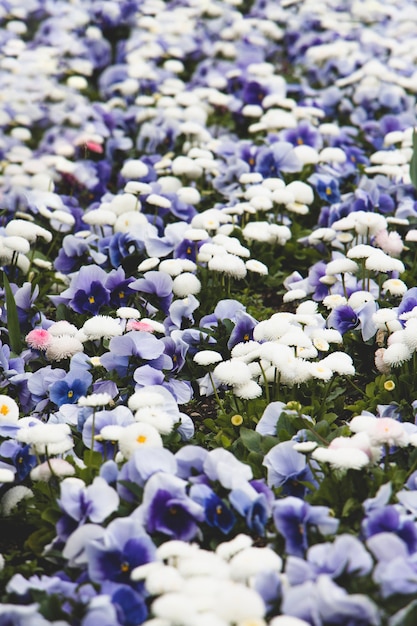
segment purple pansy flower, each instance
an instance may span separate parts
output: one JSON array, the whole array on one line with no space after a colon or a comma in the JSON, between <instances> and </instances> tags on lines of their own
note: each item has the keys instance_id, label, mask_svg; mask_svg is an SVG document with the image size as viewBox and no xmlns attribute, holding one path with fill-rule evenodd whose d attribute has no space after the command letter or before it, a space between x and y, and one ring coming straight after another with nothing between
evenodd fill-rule
<instances>
[{"instance_id":1,"label":"purple pansy flower","mask_svg":"<svg viewBox=\"0 0 417 626\"><path fill-rule=\"evenodd\" d=\"M132 517L114 519L106 529L104 535L100 538L94 539L87 544L86 549L88 560L88 571L90 579L94 582L99 583L110 581L129 584L131 580L130 576L133 569L155 559L156 549L151 539L144 531L141 525Z\"/></svg>"},{"instance_id":2,"label":"purple pansy flower","mask_svg":"<svg viewBox=\"0 0 417 626\"><path fill-rule=\"evenodd\" d=\"M267 147L260 148L257 154L256 159L255 171L261 173L265 178L274 177L280 177L282 172L298 172L303 167L294 151L294 147L290 142L278 141Z\"/></svg>"},{"instance_id":3,"label":"purple pansy flower","mask_svg":"<svg viewBox=\"0 0 417 626\"><path fill-rule=\"evenodd\" d=\"M285 572L290 585L298 585L310 580L314 580L321 574L326 574L336 579L345 573L351 576L364 576L370 573L373 567L373 559L361 541L352 535L344 534L336 537L333 543L316 544L309 548L305 559L295 556L288 556Z\"/></svg>"},{"instance_id":4,"label":"purple pansy flower","mask_svg":"<svg viewBox=\"0 0 417 626\"><path fill-rule=\"evenodd\" d=\"M143 488L145 484L152 475L157 472L164 472L175 475L177 468L176 460L173 454L165 448L147 448L145 447L141 450L136 450L128 461L126 461L120 470L117 488L118 492L123 499L129 502L135 501L135 497L132 490L129 489L128 483Z\"/></svg>"},{"instance_id":5,"label":"purple pansy flower","mask_svg":"<svg viewBox=\"0 0 417 626\"><path fill-rule=\"evenodd\" d=\"M253 331L255 327L258 323L258 321L245 311L237 311L234 319L235 325L231 333L228 341L227 346L230 350L238 343L243 342L247 342L253 339Z\"/></svg>"},{"instance_id":6,"label":"purple pansy flower","mask_svg":"<svg viewBox=\"0 0 417 626\"><path fill-rule=\"evenodd\" d=\"M233 507L246 521L248 528L259 536L265 535L265 527L271 513L271 507L270 502L266 494L262 492L260 494L252 485L257 482L253 480L253 484L248 483L242 484L238 487L232 490L229 495L229 500Z\"/></svg>"},{"instance_id":7,"label":"purple pansy flower","mask_svg":"<svg viewBox=\"0 0 417 626\"><path fill-rule=\"evenodd\" d=\"M322 573L315 582L308 581L303 584L283 589L283 601L281 610L284 615L294 616L313 624L348 624L352 626L378 626L380 622L380 613L376 605L366 596L362 594L350 594L336 583L328 576Z\"/></svg>"},{"instance_id":8,"label":"purple pansy flower","mask_svg":"<svg viewBox=\"0 0 417 626\"><path fill-rule=\"evenodd\" d=\"M101 410L89 415L84 422L82 428L82 437L85 447L91 449L93 421L94 423L94 437L99 436L102 429L107 426L118 426L122 427L134 423L134 418L132 413L128 407L121 405L109 410ZM101 452L106 459L112 458L117 450L117 443L106 440L101 441L95 437L94 442L94 450Z\"/></svg>"},{"instance_id":9,"label":"purple pansy flower","mask_svg":"<svg viewBox=\"0 0 417 626\"><path fill-rule=\"evenodd\" d=\"M264 457L263 465L267 468L268 476L268 485L271 487L283 487L283 494L302 495L306 492L306 487L301 483L306 482L313 482L313 476L311 470L306 461L306 456L295 450L294 449L295 441L286 441L278 444L271 449Z\"/></svg>"},{"instance_id":10,"label":"purple pansy flower","mask_svg":"<svg viewBox=\"0 0 417 626\"><path fill-rule=\"evenodd\" d=\"M70 477L63 480L61 484L60 496L58 503L64 515L57 523L57 530L58 534L62 540L66 540L71 532L88 520L94 523L101 523L116 510L119 504L119 497L116 491L101 477L96 477L91 485L86 486L83 480L74 477Z\"/></svg>"},{"instance_id":11,"label":"purple pansy flower","mask_svg":"<svg viewBox=\"0 0 417 626\"><path fill-rule=\"evenodd\" d=\"M283 537L285 541L285 549L288 554L301 557L303 556L308 547L308 538L307 533L308 527L314 527L318 529L320 533L325 535L335 533L340 521L330 515L330 508L323 506L313 506L297 497L291 496L287 496L286 498L276 501L273 506L273 520L278 531Z\"/></svg>"},{"instance_id":12,"label":"purple pansy flower","mask_svg":"<svg viewBox=\"0 0 417 626\"><path fill-rule=\"evenodd\" d=\"M144 274L143 278L140 278L130 283L130 289L147 295L141 297L147 306L148 301L158 307L166 314L168 314L169 307L173 299L172 284L172 279L167 273L156 271L149 271Z\"/></svg>"},{"instance_id":13,"label":"purple pansy flower","mask_svg":"<svg viewBox=\"0 0 417 626\"><path fill-rule=\"evenodd\" d=\"M369 513L362 523L362 532L367 539L378 533L389 532L397 534L406 544L410 554L417 552L417 528L414 520L401 511L396 505L387 505Z\"/></svg>"},{"instance_id":14,"label":"purple pansy flower","mask_svg":"<svg viewBox=\"0 0 417 626\"><path fill-rule=\"evenodd\" d=\"M205 521L210 527L219 529L223 535L227 535L233 527L235 523L235 516L230 508L208 485L202 484L194 484L190 490L190 497L204 508L205 516Z\"/></svg>"},{"instance_id":15,"label":"purple pansy flower","mask_svg":"<svg viewBox=\"0 0 417 626\"><path fill-rule=\"evenodd\" d=\"M186 492L187 483L178 477L162 472L157 472L150 477L145 486L142 503L134 514L141 520L148 533L159 533L168 537L185 541L190 541L195 537L198 531L198 522L204 521L205 517L204 508L189 497Z\"/></svg>"}]
</instances>

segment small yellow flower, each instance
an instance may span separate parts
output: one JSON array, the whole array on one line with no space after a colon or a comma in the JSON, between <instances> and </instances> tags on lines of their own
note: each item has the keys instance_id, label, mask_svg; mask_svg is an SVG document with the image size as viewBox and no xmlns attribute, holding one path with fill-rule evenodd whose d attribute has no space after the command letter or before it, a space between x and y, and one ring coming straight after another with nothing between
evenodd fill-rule
<instances>
[{"instance_id":1,"label":"small yellow flower","mask_svg":"<svg viewBox=\"0 0 417 626\"><path fill-rule=\"evenodd\" d=\"M286 408L289 410L293 410L297 412L301 412L302 406L299 402L295 401L291 401L286 404Z\"/></svg>"},{"instance_id":2,"label":"small yellow flower","mask_svg":"<svg viewBox=\"0 0 417 626\"><path fill-rule=\"evenodd\" d=\"M243 418L241 415L237 414L236 414L231 417L231 421L232 425L236 426L240 426L243 422Z\"/></svg>"},{"instance_id":3,"label":"small yellow flower","mask_svg":"<svg viewBox=\"0 0 417 626\"><path fill-rule=\"evenodd\" d=\"M384 382L384 389L388 391L393 391L395 388L395 382L392 380L388 380Z\"/></svg>"}]
</instances>

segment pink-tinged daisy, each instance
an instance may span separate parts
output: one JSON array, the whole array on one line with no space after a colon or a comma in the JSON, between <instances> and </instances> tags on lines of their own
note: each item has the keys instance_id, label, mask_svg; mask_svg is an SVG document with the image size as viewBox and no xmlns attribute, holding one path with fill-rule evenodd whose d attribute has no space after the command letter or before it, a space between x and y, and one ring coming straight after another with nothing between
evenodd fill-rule
<instances>
[{"instance_id":1,"label":"pink-tinged daisy","mask_svg":"<svg viewBox=\"0 0 417 626\"><path fill-rule=\"evenodd\" d=\"M135 330L147 332L154 332L154 329L152 325L146 322L131 319L127 322L126 327L126 331L130 331Z\"/></svg>"},{"instance_id":2,"label":"pink-tinged daisy","mask_svg":"<svg viewBox=\"0 0 417 626\"><path fill-rule=\"evenodd\" d=\"M48 348L53 338L51 334L48 330L40 328L35 328L26 335L25 340L29 347L33 349L44 351Z\"/></svg>"}]
</instances>

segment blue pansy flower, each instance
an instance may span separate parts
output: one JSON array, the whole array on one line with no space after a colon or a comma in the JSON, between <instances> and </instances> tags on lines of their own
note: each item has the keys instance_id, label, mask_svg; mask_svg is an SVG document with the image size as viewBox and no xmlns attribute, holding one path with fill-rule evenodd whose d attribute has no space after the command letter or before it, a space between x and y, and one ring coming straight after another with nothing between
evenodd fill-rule
<instances>
[{"instance_id":1,"label":"blue pansy flower","mask_svg":"<svg viewBox=\"0 0 417 626\"><path fill-rule=\"evenodd\" d=\"M65 404L73 404L77 402L81 396L86 395L89 385L89 381L81 380L83 379L74 378L71 382L65 379L56 381L51 387L49 391L50 399L59 407Z\"/></svg>"},{"instance_id":2,"label":"blue pansy flower","mask_svg":"<svg viewBox=\"0 0 417 626\"><path fill-rule=\"evenodd\" d=\"M340 194L338 181L334 178L321 176L317 178L316 189L317 193L321 199L331 204L339 202L340 198Z\"/></svg>"},{"instance_id":3,"label":"blue pansy flower","mask_svg":"<svg viewBox=\"0 0 417 626\"><path fill-rule=\"evenodd\" d=\"M228 505L207 485L203 484L196 484L191 487L190 494L191 498L204 507L205 515L205 521L210 527L219 529L224 535L227 535L233 527L235 523L235 516Z\"/></svg>"}]
</instances>

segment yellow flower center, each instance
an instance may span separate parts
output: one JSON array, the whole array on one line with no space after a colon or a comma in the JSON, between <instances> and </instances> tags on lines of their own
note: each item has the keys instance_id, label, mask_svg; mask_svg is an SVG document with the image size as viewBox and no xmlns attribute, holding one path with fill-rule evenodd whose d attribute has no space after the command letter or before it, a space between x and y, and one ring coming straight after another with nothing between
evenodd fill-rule
<instances>
[{"instance_id":1,"label":"yellow flower center","mask_svg":"<svg viewBox=\"0 0 417 626\"><path fill-rule=\"evenodd\" d=\"M94 296L90 296L88 299L90 304L91 304L95 303L95 299Z\"/></svg>"},{"instance_id":2,"label":"yellow flower center","mask_svg":"<svg viewBox=\"0 0 417 626\"><path fill-rule=\"evenodd\" d=\"M240 426L243 422L243 418L241 415L237 414L231 417L231 421L232 425L236 426Z\"/></svg>"},{"instance_id":3,"label":"yellow flower center","mask_svg":"<svg viewBox=\"0 0 417 626\"><path fill-rule=\"evenodd\" d=\"M142 435L139 435L136 440L137 442L141 444L145 443L147 439L146 436Z\"/></svg>"},{"instance_id":4,"label":"yellow flower center","mask_svg":"<svg viewBox=\"0 0 417 626\"><path fill-rule=\"evenodd\" d=\"M74 394L73 390L69 390L67 394L67 396L68 398L72 398Z\"/></svg>"},{"instance_id":5,"label":"yellow flower center","mask_svg":"<svg viewBox=\"0 0 417 626\"><path fill-rule=\"evenodd\" d=\"M0 408L0 414L3 415L7 415L10 411L9 407L5 404L2 404Z\"/></svg>"}]
</instances>

